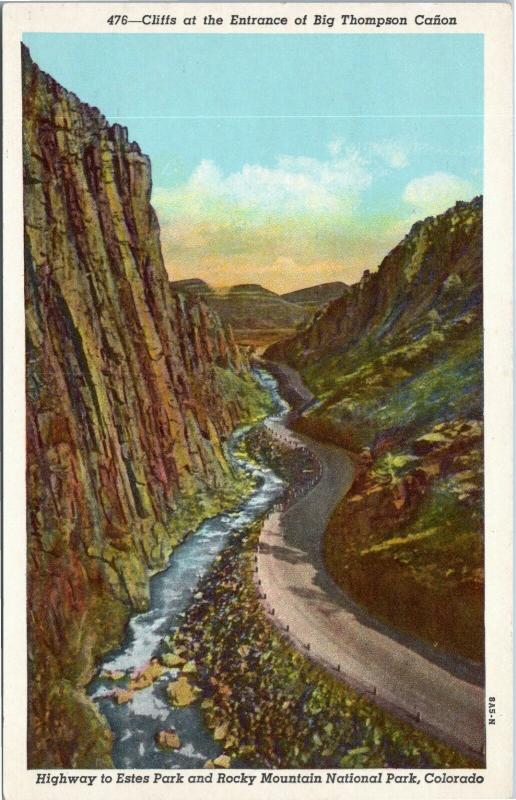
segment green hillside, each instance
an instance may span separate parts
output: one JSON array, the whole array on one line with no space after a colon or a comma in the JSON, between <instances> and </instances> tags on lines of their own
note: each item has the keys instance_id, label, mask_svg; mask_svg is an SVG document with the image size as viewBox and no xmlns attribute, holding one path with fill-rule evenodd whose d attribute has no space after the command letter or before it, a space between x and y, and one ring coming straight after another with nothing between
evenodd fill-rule
<instances>
[{"instance_id":1,"label":"green hillside","mask_svg":"<svg viewBox=\"0 0 516 800\"><path fill-rule=\"evenodd\" d=\"M336 581L366 607L395 626L431 641L436 646L481 661L483 653L483 446L482 271L482 200L478 197L470 203L459 203L442 215L417 223L374 273L367 273L347 294L318 314L307 330L268 349L266 356L296 366L318 400L299 422L299 428L317 437L337 442L357 453L356 479L350 493L332 515L325 539L325 565Z\"/></svg>"}]
</instances>

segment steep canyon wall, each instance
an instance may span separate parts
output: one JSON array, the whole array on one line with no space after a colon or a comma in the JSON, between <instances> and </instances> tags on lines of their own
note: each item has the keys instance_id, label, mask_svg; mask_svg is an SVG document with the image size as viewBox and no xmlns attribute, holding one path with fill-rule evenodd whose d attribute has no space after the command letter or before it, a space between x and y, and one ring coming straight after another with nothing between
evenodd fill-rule
<instances>
[{"instance_id":1,"label":"steep canyon wall","mask_svg":"<svg viewBox=\"0 0 516 800\"><path fill-rule=\"evenodd\" d=\"M91 676L96 657L118 643L130 613L147 607L149 574L164 566L175 545L206 516L236 501L238 480L228 460L224 442L235 426L259 413L263 399L230 333L204 304L173 292L162 261L158 222L151 204L151 163L120 125L109 125L98 109L89 107L40 70L23 47L23 134L27 398L27 486L29 686L28 746L30 767L89 767L109 764L110 733L82 690Z\"/></svg>"}]
</instances>

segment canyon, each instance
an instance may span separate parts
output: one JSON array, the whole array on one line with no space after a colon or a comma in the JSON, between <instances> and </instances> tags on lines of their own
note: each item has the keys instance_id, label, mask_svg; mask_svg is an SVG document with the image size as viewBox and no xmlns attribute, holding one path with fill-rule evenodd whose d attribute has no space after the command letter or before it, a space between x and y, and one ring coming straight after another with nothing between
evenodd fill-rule
<instances>
[{"instance_id":1,"label":"canyon","mask_svg":"<svg viewBox=\"0 0 516 800\"><path fill-rule=\"evenodd\" d=\"M218 648L230 636L234 671L247 676L257 625L265 665L273 640L279 672L297 662L292 696L282 700L296 706L305 693L306 659L277 639L262 615L248 565L258 563L259 519L278 498L283 481L294 498L311 469L305 464L281 470L290 456L268 440L274 408L281 406L299 442L330 443L349 466L349 493L330 496L319 476L324 521L323 554L327 585L336 586L389 629L405 633L474 672L477 695L482 695L483 605L482 198L458 203L441 215L417 222L380 265L352 286L337 282L278 295L255 283L214 290L199 279L171 282L163 263L158 220L151 204L151 163L121 124L110 125L99 109L87 105L39 69L23 47L23 170L25 249L28 716L28 763L31 768L96 768L113 766L114 734L98 707L111 702L119 721L135 695L160 678L171 664L156 662L170 622L192 665L202 641L207 655L198 672L219 661ZM372 735L369 706L338 685L335 708L348 696L350 724L360 720L360 743ZM238 454L239 429L265 419L260 468L246 437ZM417 765L418 734L405 725L399 764ZM335 764L360 767L363 754L351 747L344 727ZM180 544L193 532L190 572L173 560ZM255 671L254 711L270 696L262 681L268 667ZM152 603L151 578L167 594L168 618ZM455 756L424 742L431 763L454 763ZM133 645L149 645L148 664L126 662ZM88 686L126 680L94 702ZM202 584L217 602L209 603L195 587L200 563L209 573ZM398 722L380 713L376 724L396 740ZM265 718L267 757L273 763L272 723ZM387 757L372 748L367 766ZM250 642L238 650L234 642L246 634ZM271 375L286 376L279 392ZM219 717L207 696L208 716ZM176 589L181 595L181 610L174 608ZM98 665L112 664L102 679ZM318 765L317 741L310 757ZM325 481L336 487L335 470ZM317 672L323 694L329 687ZM229 705L221 688L221 708Z\"/></svg>"}]
</instances>

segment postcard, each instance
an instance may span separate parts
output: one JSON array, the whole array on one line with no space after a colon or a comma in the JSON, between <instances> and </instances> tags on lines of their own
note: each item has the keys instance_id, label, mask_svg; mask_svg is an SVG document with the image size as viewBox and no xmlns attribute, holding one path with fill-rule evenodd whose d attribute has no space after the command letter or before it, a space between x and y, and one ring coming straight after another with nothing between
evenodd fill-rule
<instances>
[{"instance_id":1,"label":"postcard","mask_svg":"<svg viewBox=\"0 0 516 800\"><path fill-rule=\"evenodd\" d=\"M512 794L512 85L511 7L507 4L343 3L69 3L7 3L4 8L4 521L4 790L6 799L91 798L315 798L366 797L503 798Z\"/></svg>"}]
</instances>

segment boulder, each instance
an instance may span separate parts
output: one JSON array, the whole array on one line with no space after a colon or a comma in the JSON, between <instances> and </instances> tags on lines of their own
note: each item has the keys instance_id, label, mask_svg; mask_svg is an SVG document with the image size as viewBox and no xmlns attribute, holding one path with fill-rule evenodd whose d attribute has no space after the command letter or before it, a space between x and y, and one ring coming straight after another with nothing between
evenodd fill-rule
<instances>
[{"instance_id":1,"label":"boulder","mask_svg":"<svg viewBox=\"0 0 516 800\"><path fill-rule=\"evenodd\" d=\"M163 749L178 749L181 747L181 743L180 739L178 735L174 729L169 729L157 732L155 736L155 741L157 746Z\"/></svg>"},{"instance_id":2,"label":"boulder","mask_svg":"<svg viewBox=\"0 0 516 800\"><path fill-rule=\"evenodd\" d=\"M185 662L185 659L175 653L171 652L172 653L166 653L161 655L160 658L161 663L166 667L171 668L182 666Z\"/></svg>"},{"instance_id":3,"label":"boulder","mask_svg":"<svg viewBox=\"0 0 516 800\"><path fill-rule=\"evenodd\" d=\"M198 690L190 684L186 676L182 676L176 681L170 682L167 687L167 694L172 704L180 707L189 705L195 701L197 697Z\"/></svg>"},{"instance_id":4,"label":"boulder","mask_svg":"<svg viewBox=\"0 0 516 800\"><path fill-rule=\"evenodd\" d=\"M152 659L150 663L132 673L129 688L132 690L139 690L149 686L162 675L166 668L156 659Z\"/></svg>"},{"instance_id":5,"label":"boulder","mask_svg":"<svg viewBox=\"0 0 516 800\"><path fill-rule=\"evenodd\" d=\"M226 738L228 730L228 722L220 724L216 727L214 731L213 736L215 740L223 740Z\"/></svg>"},{"instance_id":6,"label":"boulder","mask_svg":"<svg viewBox=\"0 0 516 800\"><path fill-rule=\"evenodd\" d=\"M114 681L118 681L123 679L126 675L125 671L121 670L105 670L101 672L99 677L102 679L106 679Z\"/></svg>"},{"instance_id":7,"label":"boulder","mask_svg":"<svg viewBox=\"0 0 516 800\"><path fill-rule=\"evenodd\" d=\"M231 764L231 760L229 756L222 754L212 761L215 768L229 768Z\"/></svg>"},{"instance_id":8,"label":"boulder","mask_svg":"<svg viewBox=\"0 0 516 800\"><path fill-rule=\"evenodd\" d=\"M134 695L134 691L130 689L124 690L126 689L116 689L112 696L117 704L123 704L128 702L132 699Z\"/></svg>"}]
</instances>

